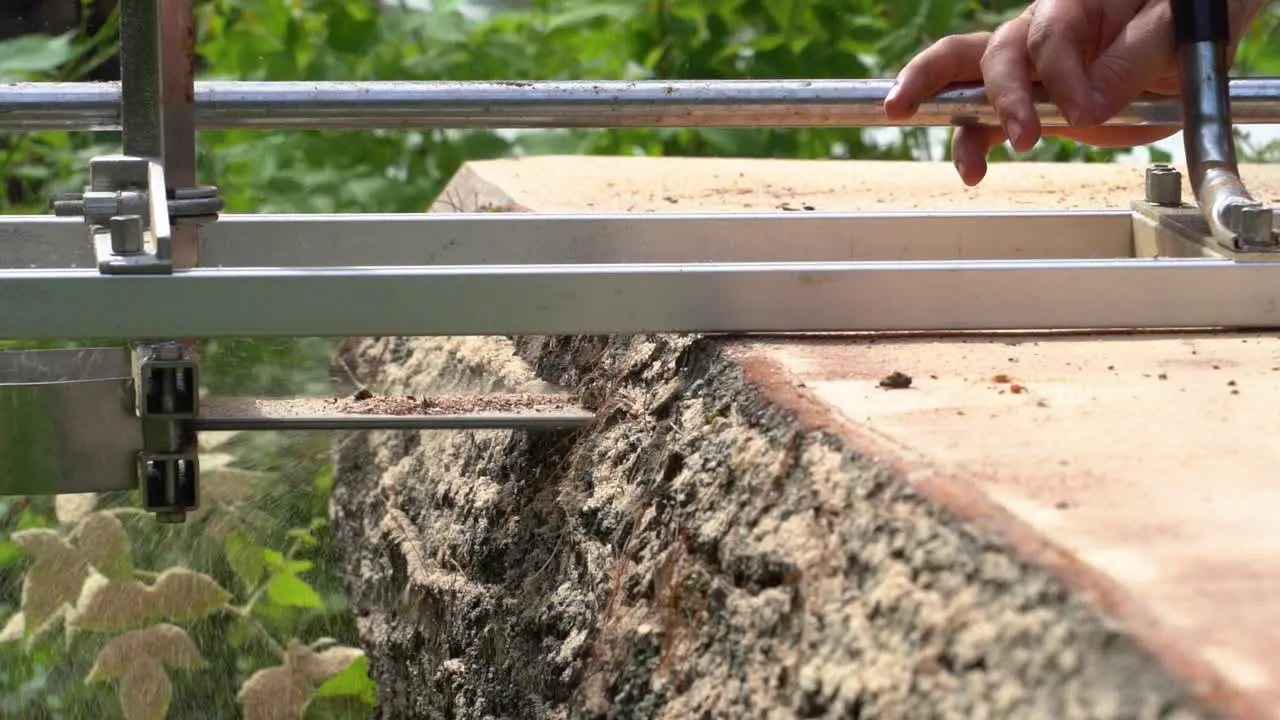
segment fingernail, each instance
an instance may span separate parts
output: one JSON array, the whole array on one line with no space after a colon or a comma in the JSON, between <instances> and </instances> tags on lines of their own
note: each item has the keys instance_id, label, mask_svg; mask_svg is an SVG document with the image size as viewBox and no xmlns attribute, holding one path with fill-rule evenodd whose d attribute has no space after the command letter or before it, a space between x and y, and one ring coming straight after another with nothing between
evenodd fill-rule
<instances>
[{"instance_id":1,"label":"fingernail","mask_svg":"<svg viewBox=\"0 0 1280 720\"><path fill-rule=\"evenodd\" d=\"M901 87L900 81L896 80L884 99L886 103L892 103L897 97L900 91Z\"/></svg>"},{"instance_id":2,"label":"fingernail","mask_svg":"<svg viewBox=\"0 0 1280 720\"><path fill-rule=\"evenodd\" d=\"M964 162L956 158L953 162L955 169L962 179L967 179L966 167Z\"/></svg>"},{"instance_id":3,"label":"fingernail","mask_svg":"<svg viewBox=\"0 0 1280 720\"><path fill-rule=\"evenodd\" d=\"M1011 119L1005 124L1006 133L1012 145L1016 148L1018 147L1023 131L1022 127L1016 119Z\"/></svg>"},{"instance_id":4,"label":"fingernail","mask_svg":"<svg viewBox=\"0 0 1280 720\"><path fill-rule=\"evenodd\" d=\"M1068 105L1063 109L1063 113L1069 125L1076 127L1083 125L1086 119L1086 113L1084 109L1076 105Z\"/></svg>"}]
</instances>

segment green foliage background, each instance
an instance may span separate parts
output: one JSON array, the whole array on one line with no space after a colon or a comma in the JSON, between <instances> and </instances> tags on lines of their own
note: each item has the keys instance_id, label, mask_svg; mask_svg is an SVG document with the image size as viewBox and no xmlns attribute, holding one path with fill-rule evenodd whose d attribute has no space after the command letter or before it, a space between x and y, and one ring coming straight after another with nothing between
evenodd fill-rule
<instances>
[{"instance_id":1,"label":"green foliage background","mask_svg":"<svg viewBox=\"0 0 1280 720\"><path fill-rule=\"evenodd\" d=\"M207 63L205 78L252 80L690 79L891 77L918 49L947 34L993 26L1026 3L1006 0L530 0L516 7L484 10L441 0L431 10L377 9L369 0L202 0L198 5L200 51ZM922 129L885 139L857 129L661 129L657 130L489 132L423 131L359 133L234 131L201 134L201 180L220 185L230 212L406 212L426 208L465 160L521 154L564 153L830 158L941 159ZM333 569L335 553L325 526L331 477L325 437L301 434L244 437L232 444L238 465L272 478L253 499L232 509L248 520L234 542L210 543L199 525L159 527L144 518L129 525L139 566L185 565L209 573L231 589L265 567L305 568L270 592L260 592L250 614L276 639L325 637L356 644L355 627ZM119 716L111 689L82 683L96 647L83 641L45 643L30 653L13 644L0 646L0 717ZM16 202L0 194L0 213L44 212L49 196L84 186L90 156L118 150L118 135L45 133L0 136L0 173ZM326 393L327 340L206 342L206 375L213 393ZM192 631L213 670L177 680L174 706L207 718L236 717L235 690L252 671L278 661L233 621L209 621ZM116 51L114 23L92 37L83 28L58 37L32 36L0 43L0 80L76 80ZM7 535L18 529L56 525L49 498L4 498L0 500L0 625L16 605L27 560ZM1280 46L1274 42L1280 11L1271 8L1243 45L1237 61L1237 74L1280 74ZM1046 140L1029 155L1039 160L1098 161L1113 159L1117 153ZM311 717L357 717L367 713L368 689L346 677L351 702L314 706ZM1245 159L1273 159L1278 148L1241 141ZM108 501L127 506L128 497Z\"/></svg>"}]
</instances>

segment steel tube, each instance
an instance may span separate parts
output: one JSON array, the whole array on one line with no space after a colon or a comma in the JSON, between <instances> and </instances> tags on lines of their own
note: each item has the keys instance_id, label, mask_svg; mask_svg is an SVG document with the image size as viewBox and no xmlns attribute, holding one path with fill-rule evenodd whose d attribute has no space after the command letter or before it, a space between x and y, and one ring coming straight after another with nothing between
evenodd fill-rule
<instances>
[{"instance_id":1,"label":"steel tube","mask_svg":"<svg viewBox=\"0 0 1280 720\"><path fill-rule=\"evenodd\" d=\"M1071 211L826 213L822 212L607 214L478 213L225 215L201 230L199 255L202 267L313 267L661 262L765 262L776 261L1119 258L1133 255L1133 216L1129 210ZM41 216L0 216L0 268L94 268L97 264L82 220Z\"/></svg>"},{"instance_id":2,"label":"steel tube","mask_svg":"<svg viewBox=\"0 0 1280 720\"><path fill-rule=\"evenodd\" d=\"M105 276L87 270L0 271L0 338L48 339L104 337L396 336L791 332L1195 328L1280 328L1280 263L1236 263L1226 259L654 264L642 265L461 266L404 268L188 270L169 276ZM94 313L85 308L134 308L130 313Z\"/></svg>"},{"instance_id":3,"label":"steel tube","mask_svg":"<svg viewBox=\"0 0 1280 720\"><path fill-rule=\"evenodd\" d=\"M893 82L887 80L863 80L471 82L197 82L194 95L199 129L327 129L346 130L435 128L798 127L945 126L997 122L981 87L957 86L924 103L916 117L905 123L886 119L881 106ZM118 83L17 83L0 86L0 130L118 130L122 121ZM1232 79L1229 94L1236 124L1280 123L1280 79ZM1144 96L1111 120L1109 124L1181 126L1183 114L1178 98ZM1041 92L1037 105L1045 126L1066 125L1060 112Z\"/></svg>"},{"instance_id":4,"label":"steel tube","mask_svg":"<svg viewBox=\"0 0 1280 720\"><path fill-rule=\"evenodd\" d=\"M160 38L163 47L161 73L165 179L169 189L195 188L197 184L196 113L194 103L194 82L196 61L194 15L191 0L164 0L160 10ZM178 225L172 228L172 258L176 267L192 267L198 264L198 226Z\"/></svg>"}]
</instances>

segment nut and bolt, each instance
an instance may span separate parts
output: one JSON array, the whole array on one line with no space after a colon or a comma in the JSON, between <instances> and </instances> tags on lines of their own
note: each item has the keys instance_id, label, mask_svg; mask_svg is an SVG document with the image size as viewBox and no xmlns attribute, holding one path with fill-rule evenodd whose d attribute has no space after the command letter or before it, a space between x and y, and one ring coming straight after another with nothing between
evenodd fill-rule
<instances>
[{"instance_id":1,"label":"nut and bolt","mask_svg":"<svg viewBox=\"0 0 1280 720\"><path fill-rule=\"evenodd\" d=\"M1153 204L1168 207L1174 207L1182 205L1182 174L1175 168L1169 165L1161 164L1149 167L1146 172L1146 201Z\"/></svg>"},{"instance_id":2,"label":"nut and bolt","mask_svg":"<svg viewBox=\"0 0 1280 720\"><path fill-rule=\"evenodd\" d=\"M1277 238L1273 228L1273 210L1258 202L1251 203L1234 205L1229 208L1228 221L1230 230L1237 235L1237 250L1258 250L1276 248Z\"/></svg>"}]
</instances>

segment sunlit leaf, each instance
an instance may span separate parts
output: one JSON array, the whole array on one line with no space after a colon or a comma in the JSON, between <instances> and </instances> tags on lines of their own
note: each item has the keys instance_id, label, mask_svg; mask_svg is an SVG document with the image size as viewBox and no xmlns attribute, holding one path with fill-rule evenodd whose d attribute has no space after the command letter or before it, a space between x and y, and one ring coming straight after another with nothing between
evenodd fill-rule
<instances>
[{"instance_id":1,"label":"sunlit leaf","mask_svg":"<svg viewBox=\"0 0 1280 720\"><path fill-rule=\"evenodd\" d=\"M31 632L76 602L89 575L88 564L77 550L55 532L47 529L34 529L16 532L10 537L24 552L34 557L34 561L23 579L22 604L27 631Z\"/></svg>"},{"instance_id":2,"label":"sunlit leaf","mask_svg":"<svg viewBox=\"0 0 1280 720\"><path fill-rule=\"evenodd\" d=\"M305 581L293 574L286 572L277 572L272 577L267 586L267 595L274 602L281 605L308 608L324 608L323 598Z\"/></svg>"},{"instance_id":3,"label":"sunlit leaf","mask_svg":"<svg viewBox=\"0 0 1280 720\"><path fill-rule=\"evenodd\" d=\"M144 658L130 666L119 682L118 693L125 720L165 720L172 699L173 687L159 660Z\"/></svg>"},{"instance_id":4,"label":"sunlit leaf","mask_svg":"<svg viewBox=\"0 0 1280 720\"><path fill-rule=\"evenodd\" d=\"M231 598L231 593L225 590L210 576L179 567L166 569L157 579L151 591L157 610L167 619L178 622L200 619L224 607Z\"/></svg>"},{"instance_id":5,"label":"sunlit leaf","mask_svg":"<svg viewBox=\"0 0 1280 720\"><path fill-rule=\"evenodd\" d=\"M248 587L256 587L261 579L266 568L266 562L263 549L247 538L243 533L233 530L227 534L224 544L224 549L226 560L243 583Z\"/></svg>"},{"instance_id":6,"label":"sunlit leaf","mask_svg":"<svg viewBox=\"0 0 1280 720\"><path fill-rule=\"evenodd\" d=\"M82 516L74 536L78 548L85 560L100 573L109 577L124 578L130 577L133 569L129 537L121 521L113 514L106 512L95 512Z\"/></svg>"},{"instance_id":7,"label":"sunlit leaf","mask_svg":"<svg viewBox=\"0 0 1280 720\"><path fill-rule=\"evenodd\" d=\"M368 705L374 705L376 701L376 686L368 674L368 658L362 654L342 670L322 684L317 691L317 695L324 697L343 696L355 696Z\"/></svg>"},{"instance_id":8,"label":"sunlit leaf","mask_svg":"<svg viewBox=\"0 0 1280 720\"><path fill-rule=\"evenodd\" d=\"M184 629L168 623L162 623L144 629L127 632L112 639L100 650L90 671L86 677L86 682L90 683L113 679L126 675L134 664L148 660L157 660L170 667L190 668L202 666L204 661L198 649Z\"/></svg>"},{"instance_id":9,"label":"sunlit leaf","mask_svg":"<svg viewBox=\"0 0 1280 720\"><path fill-rule=\"evenodd\" d=\"M310 684L301 676L288 667L279 666L256 671L244 683L237 694L237 700L243 709L245 720L301 720L312 692Z\"/></svg>"}]
</instances>

